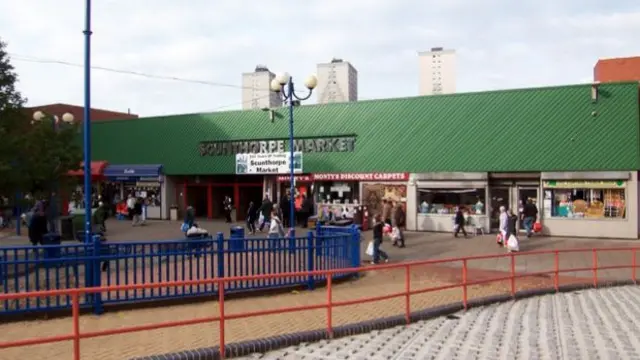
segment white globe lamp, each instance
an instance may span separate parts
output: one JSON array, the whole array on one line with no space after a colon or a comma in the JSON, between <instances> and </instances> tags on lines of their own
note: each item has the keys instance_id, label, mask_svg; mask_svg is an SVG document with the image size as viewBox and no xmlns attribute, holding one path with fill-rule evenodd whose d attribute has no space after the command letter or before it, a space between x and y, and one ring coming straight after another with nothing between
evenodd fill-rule
<instances>
[{"instance_id":1,"label":"white globe lamp","mask_svg":"<svg viewBox=\"0 0 640 360\"><path fill-rule=\"evenodd\" d=\"M41 111L39 110L35 112L34 111L33 118L36 121L41 121L45 118L45 114Z\"/></svg>"},{"instance_id":2,"label":"white globe lamp","mask_svg":"<svg viewBox=\"0 0 640 360\"><path fill-rule=\"evenodd\" d=\"M281 90L282 85L279 83L278 79L275 79L275 78L271 81L270 86L271 90L275 92L280 92Z\"/></svg>"},{"instance_id":3,"label":"white globe lamp","mask_svg":"<svg viewBox=\"0 0 640 360\"><path fill-rule=\"evenodd\" d=\"M276 79L280 85L284 85L288 83L291 77L290 76L287 72L285 72L276 76L275 80Z\"/></svg>"},{"instance_id":4,"label":"white globe lamp","mask_svg":"<svg viewBox=\"0 0 640 360\"><path fill-rule=\"evenodd\" d=\"M70 113L64 113L62 116L62 121L66 123L72 123L74 120L74 115Z\"/></svg>"},{"instance_id":5,"label":"white globe lamp","mask_svg":"<svg viewBox=\"0 0 640 360\"><path fill-rule=\"evenodd\" d=\"M313 90L317 85L317 78L314 74L310 75L304 80L304 84L308 89Z\"/></svg>"}]
</instances>

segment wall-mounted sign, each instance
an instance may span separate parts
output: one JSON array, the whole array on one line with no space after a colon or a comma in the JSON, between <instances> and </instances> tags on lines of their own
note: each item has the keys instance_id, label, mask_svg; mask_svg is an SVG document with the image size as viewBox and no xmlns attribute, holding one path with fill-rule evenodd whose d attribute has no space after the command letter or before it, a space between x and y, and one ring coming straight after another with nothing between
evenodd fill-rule
<instances>
[{"instance_id":1,"label":"wall-mounted sign","mask_svg":"<svg viewBox=\"0 0 640 360\"><path fill-rule=\"evenodd\" d=\"M201 156L225 156L238 154L257 153L281 153L289 151L289 141L285 139L278 139L274 140L236 141L219 141L201 142L199 145L199 152ZM355 148L356 136L340 136L338 137L314 138L294 139L294 151L310 153L315 152L353 152Z\"/></svg>"},{"instance_id":2,"label":"wall-mounted sign","mask_svg":"<svg viewBox=\"0 0 640 360\"><path fill-rule=\"evenodd\" d=\"M298 182L329 181L408 181L409 177L409 173L318 173L320 174L300 175L295 175L295 181ZM289 182L289 176L278 176L277 180L280 182Z\"/></svg>"},{"instance_id":3,"label":"wall-mounted sign","mask_svg":"<svg viewBox=\"0 0 640 360\"><path fill-rule=\"evenodd\" d=\"M290 153L286 152L282 152L278 153L258 153L236 154L236 174L285 174L290 173ZM294 158L293 165L295 173L301 173L303 164L301 152L294 152Z\"/></svg>"},{"instance_id":4,"label":"wall-mounted sign","mask_svg":"<svg viewBox=\"0 0 640 360\"><path fill-rule=\"evenodd\" d=\"M591 181L587 180L583 181L579 180L573 181L562 181L551 180L543 182L543 187L548 188L571 189L591 189L614 188L625 188L626 182L622 180L606 181Z\"/></svg>"},{"instance_id":5,"label":"wall-mounted sign","mask_svg":"<svg viewBox=\"0 0 640 360\"><path fill-rule=\"evenodd\" d=\"M295 175L295 182L313 182L313 176L311 175ZM289 182L290 178L290 175L282 175L277 177L277 181L280 182Z\"/></svg>"}]
</instances>

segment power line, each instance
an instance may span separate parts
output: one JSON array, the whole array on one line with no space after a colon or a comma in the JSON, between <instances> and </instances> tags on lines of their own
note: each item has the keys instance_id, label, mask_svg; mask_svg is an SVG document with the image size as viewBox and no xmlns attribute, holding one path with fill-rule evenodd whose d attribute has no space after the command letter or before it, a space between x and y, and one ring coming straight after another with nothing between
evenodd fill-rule
<instances>
[{"instance_id":1,"label":"power line","mask_svg":"<svg viewBox=\"0 0 640 360\"><path fill-rule=\"evenodd\" d=\"M205 85L219 87L223 87L254 90L266 90L253 87L248 87L218 82L205 81L203 80L189 79L172 76L150 74L136 71L127 70L98 66L91 66L92 69L108 72L135 76L159 80L164 80ZM51 64L83 68L85 65L61 60L40 58L12 53L7 54L14 60L34 63Z\"/></svg>"}]
</instances>

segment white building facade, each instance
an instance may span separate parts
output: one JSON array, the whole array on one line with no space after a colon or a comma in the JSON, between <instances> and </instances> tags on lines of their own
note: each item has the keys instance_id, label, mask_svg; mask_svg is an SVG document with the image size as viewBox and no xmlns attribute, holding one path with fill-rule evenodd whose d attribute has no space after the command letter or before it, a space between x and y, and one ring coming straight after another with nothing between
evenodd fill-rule
<instances>
[{"instance_id":1,"label":"white building facade","mask_svg":"<svg viewBox=\"0 0 640 360\"><path fill-rule=\"evenodd\" d=\"M270 90L270 86L271 80L275 78L275 74L270 71L266 66L258 65L254 72L242 74L242 110L255 109L274 108L282 105L282 102L278 94Z\"/></svg>"},{"instance_id":2,"label":"white building facade","mask_svg":"<svg viewBox=\"0 0 640 360\"><path fill-rule=\"evenodd\" d=\"M446 50L439 47L423 52L419 52L419 91L420 95L431 95L450 94L456 92L456 54L455 50Z\"/></svg>"},{"instance_id":3,"label":"white building facade","mask_svg":"<svg viewBox=\"0 0 640 360\"><path fill-rule=\"evenodd\" d=\"M340 59L333 59L330 63L317 64L317 75L318 83L316 92L317 96L317 103L320 104L357 101L358 97L358 73L354 66L348 62Z\"/></svg>"}]
</instances>

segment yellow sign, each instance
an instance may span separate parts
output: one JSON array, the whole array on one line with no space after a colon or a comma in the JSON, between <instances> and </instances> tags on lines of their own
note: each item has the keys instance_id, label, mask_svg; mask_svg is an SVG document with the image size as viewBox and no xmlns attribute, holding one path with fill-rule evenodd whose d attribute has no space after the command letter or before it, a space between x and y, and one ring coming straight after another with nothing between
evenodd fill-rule
<instances>
[{"instance_id":1,"label":"yellow sign","mask_svg":"<svg viewBox=\"0 0 640 360\"><path fill-rule=\"evenodd\" d=\"M544 181L543 186L546 188L576 189L604 189L621 188L625 188L626 182L621 180L611 181L559 181L551 180L549 181Z\"/></svg>"}]
</instances>

